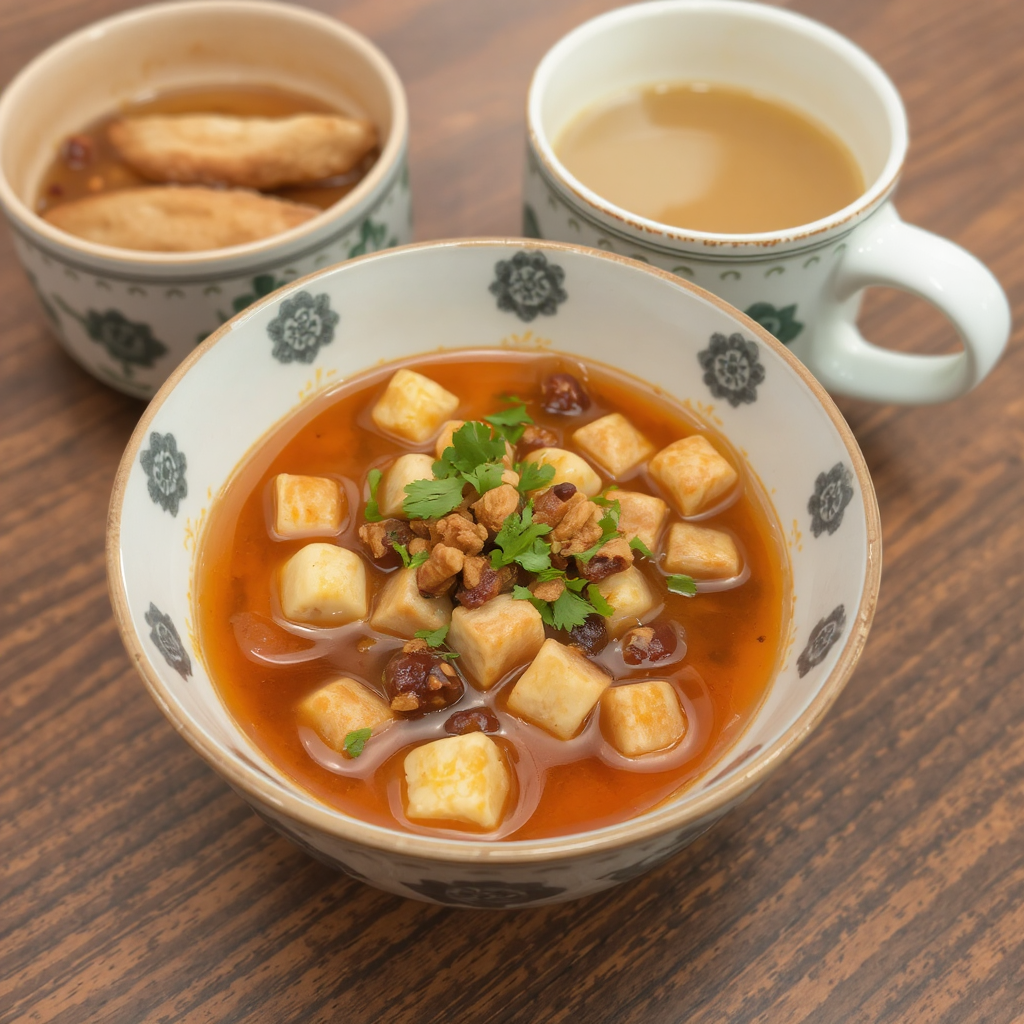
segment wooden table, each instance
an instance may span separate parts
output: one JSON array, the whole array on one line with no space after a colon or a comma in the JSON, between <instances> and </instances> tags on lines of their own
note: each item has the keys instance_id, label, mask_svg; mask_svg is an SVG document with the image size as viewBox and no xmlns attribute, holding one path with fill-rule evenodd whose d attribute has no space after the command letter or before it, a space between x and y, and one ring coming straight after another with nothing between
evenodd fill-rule
<instances>
[{"instance_id":1,"label":"wooden table","mask_svg":"<svg viewBox=\"0 0 1024 1024\"><path fill-rule=\"evenodd\" d=\"M578 903L522 912L454 911L399 899L330 872L268 829L175 734L146 694L116 636L106 596L103 551L106 504L116 465L142 406L96 383L65 356L51 337L5 234L0 243L0 1021L172 1022L459 1021L1001 1022L1024 1018L1024 651L1024 362L1019 329L1003 362L975 393L948 406L908 409L840 401L874 473L884 527L885 573L876 623L859 668L821 728L752 799L674 861L638 881ZM891 74L907 101L914 144L899 196L903 217L962 243L993 267L1020 313L1024 298L1024 9L1019 0L800 0L794 6L844 32L871 52ZM412 175L419 238L519 232L524 96L531 68L559 35L610 4L607 0L324 0L317 4L370 36L391 56L408 87L412 116ZM130 5L120 0L0 0L0 81L6 82L35 53L74 28ZM952 334L935 312L904 297L880 292L868 301L865 332L887 345L926 352L952 348Z\"/></svg>"}]
</instances>

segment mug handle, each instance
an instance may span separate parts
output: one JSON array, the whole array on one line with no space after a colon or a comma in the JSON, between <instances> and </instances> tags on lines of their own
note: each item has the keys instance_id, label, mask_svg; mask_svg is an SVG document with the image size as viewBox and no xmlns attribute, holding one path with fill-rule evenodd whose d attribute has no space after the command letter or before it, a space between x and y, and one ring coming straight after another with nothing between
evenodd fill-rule
<instances>
[{"instance_id":1,"label":"mug handle","mask_svg":"<svg viewBox=\"0 0 1024 1024\"><path fill-rule=\"evenodd\" d=\"M812 370L827 390L853 397L893 403L924 404L946 401L969 391L989 373L1006 346L1010 331L1009 302L995 277L978 259L952 242L901 220L890 202L852 233L831 281L831 302L826 300L820 327L813 342ZM963 341L963 352L949 355L923 355L894 352L868 342L855 325L862 290L870 285L896 287L930 302L951 321Z\"/></svg>"}]
</instances>

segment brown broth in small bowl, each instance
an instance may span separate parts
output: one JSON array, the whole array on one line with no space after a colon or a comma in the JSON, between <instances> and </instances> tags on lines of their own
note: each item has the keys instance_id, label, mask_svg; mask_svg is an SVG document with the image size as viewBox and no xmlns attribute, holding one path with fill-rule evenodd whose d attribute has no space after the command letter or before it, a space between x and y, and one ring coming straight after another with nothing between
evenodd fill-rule
<instances>
[{"instance_id":1,"label":"brown broth in small bowl","mask_svg":"<svg viewBox=\"0 0 1024 1024\"><path fill-rule=\"evenodd\" d=\"M319 398L261 442L212 506L200 549L195 578L199 638L210 675L233 718L268 759L299 785L331 808L370 823L427 835L481 839L534 839L576 833L624 821L659 805L711 769L748 725L767 692L783 649L787 563L780 529L765 494L737 451L682 406L648 385L604 366L554 354L480 350L422 356L357 375ZM659 450L681 438L702 433L738 472L739 483L693 519L733 537L742 555L743 573L729 582L698 584L696 597L670 592L656 556L635 561L658 600L643 621L670 637L668 652L656 662L636 664L616 636L588 656L620 686L648 678L668 681L686 718L686 733L672 748L636 757L624 757L610 741L598 704L571 739L560 739L509 711L508 696L528 665L520 664L486 691L466 679L462 697L445 709L398 721L369 739L358 758L333 750L297 717L297 706L307 695L342 675L356 679L386 700L382 679L387 662L402 649L403 638L374 631L365 620L325 629L285 620L278 597L282 565L310 539L282 539L273 532L273 484L280 472L335 479L344 498L341 526L328 541L359 553L366 563L371 601L398 566L371 562L358 536L369 492L368 473L411 451L434 453L434 437L417 446L377 428L370 414L398 367L413 369L460 398L455 417L472 422L508 407L510 394L523 401L536 426L552 432L559 446L574 452L573 431L611 412L621 413ZM498 828L484 831L462 821L414 820L406 815L405 757L414 747L446 736L445 723L467 711L498 725L494 738L512 775L511 790ZM558 373L570 373L585 385L590 407L574 415L544 411L541 382ZM609 501L615 488L665 497L644 463L617 480L597 466ZM568 645L573 637L547 625L546 635ZM682 520L671 501L668 525Z\"/></svg>"}]
</instances>

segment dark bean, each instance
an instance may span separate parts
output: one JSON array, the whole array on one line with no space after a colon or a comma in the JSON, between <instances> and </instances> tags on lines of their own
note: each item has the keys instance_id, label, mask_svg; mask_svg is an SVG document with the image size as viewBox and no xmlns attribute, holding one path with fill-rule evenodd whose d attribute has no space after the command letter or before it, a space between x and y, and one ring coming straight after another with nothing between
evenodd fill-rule
<instances>
[{"instance_id":1,"label":"dark bean","mask_svg":"<svg viewBox=\"0 0 1024 1024\"><path fill-rule=\"evenodd\" d=\"M78 170L87 166L92 162L94 155L94 142L89 136L77 135L67 138L61 148L61 155L64 161L70 168Z\"/></svg>"},{"instance_id":2,"label":"dark bean","mask_svg":"<svg viewBox=\"0 0 1024 1024\"><path fill-rule=\"evenodd\" d=\"M385 667L383 682L393 710L412 716L416 716L448 707L462 696L464 685L457 672L447 659L428 651L400 652L393 656Z\"/></svg>"},{"instance_id":3,"label":"dark bean","mask_svg":"<svg viewBox=\"0 0 1024 1024\"><path fill-rule=\"evenodd\" d=\"M575 626L570 630L571 645L578 648L588 655L592 655L598 653L607 645L608 639L606 624L604 617L598 614L590 614L585 620L583 624Z\"/></svg>"},{"instance_id":4,"label":"dark bean","mask_svg":"<svg viewBox=\"0 0 1024 1024\"><path fill-rule=\"evenodd\" d=\"M576 493L576 486L569 482L564 482L553 486L552 491L559 500L563 502L567 501Z\"/></svg>"},{"instance_id":5,"label":"dark bean","mask_svg":"<svg viewBox=\"0 0 1024 1024\"><path fill-rule=\"evenodd\" d=\"M557 433L548 427L532 424L526 426L517 446L524 451L528 451L546 447L557 447L559 443L559 438Z\"/></svg>"},{"instance_id":6,"label":"dark bean","mask_svg":"<svg viewBox=\"0 0 1024 1024\"><path fill-rule=\"evenodd\" d=\"M672 627L666 623L659 623L652 626L641 626L631 629L622 637L622 659L629 665L637 665L662 661L672 656L676 651L678 639Z\"/></svg>"},{"instance_id":7,"label":"dark bean","mask_svg":"<svg viewBox=\"0 0 1024 1024\"><path fill-rule=\"evenodd\" d=\"M463 735L474 732L495 733L499 731L500 724L493 712L486 708L479 707L459 711L451 715L445 723L444 728L447 733L454 735Z\"/></svg>"},{"instance_id":8,"label":"dark bean","mask_svg":"<svg viewBox=\"0 0 1024 1024\"><path fill-rule=\"evenodd\" d=\"M590 407L590 399L579 380L573 375L566 373L557 373L546 377L542 383L542 406L548 413L568 415L578 415Z\"/></svg>"}]
</instances>

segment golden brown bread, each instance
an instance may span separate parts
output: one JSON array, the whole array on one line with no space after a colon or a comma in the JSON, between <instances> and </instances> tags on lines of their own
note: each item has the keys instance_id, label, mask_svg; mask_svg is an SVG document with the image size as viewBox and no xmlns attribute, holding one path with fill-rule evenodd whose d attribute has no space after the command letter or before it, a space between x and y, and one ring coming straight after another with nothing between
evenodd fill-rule
<instances>
[{"instance_id":1,"label":"golden brown bread","mask_svg":"<svg viewBox=\"0 0 1024 1024\"><path fill-rule=\"evenodd\" d=\"M107 131L110 139L124 161L145 177L160 182L224 184L265 190L317 181L350 171L377 145L377 132L370 122L333 115L305 114L282 118L235 117L203 114L137 116L114 122Z\"/></svg>"},{"instance_id":2,"label":"golden brown bread","mask_svg":"<svg viewBox=\"0 0 1024 1024\"><path fill-rule=\"evenodd\" d=\"M217 190L205 187L147 186L96 195L66 203L46 212L44 218L59 229L96 243L127 249L162 252L189 252L223 248L255 241L287 230L305 222L321 212L318 208L262 195L246 190Z\"/></svg>"}]
</instances>

